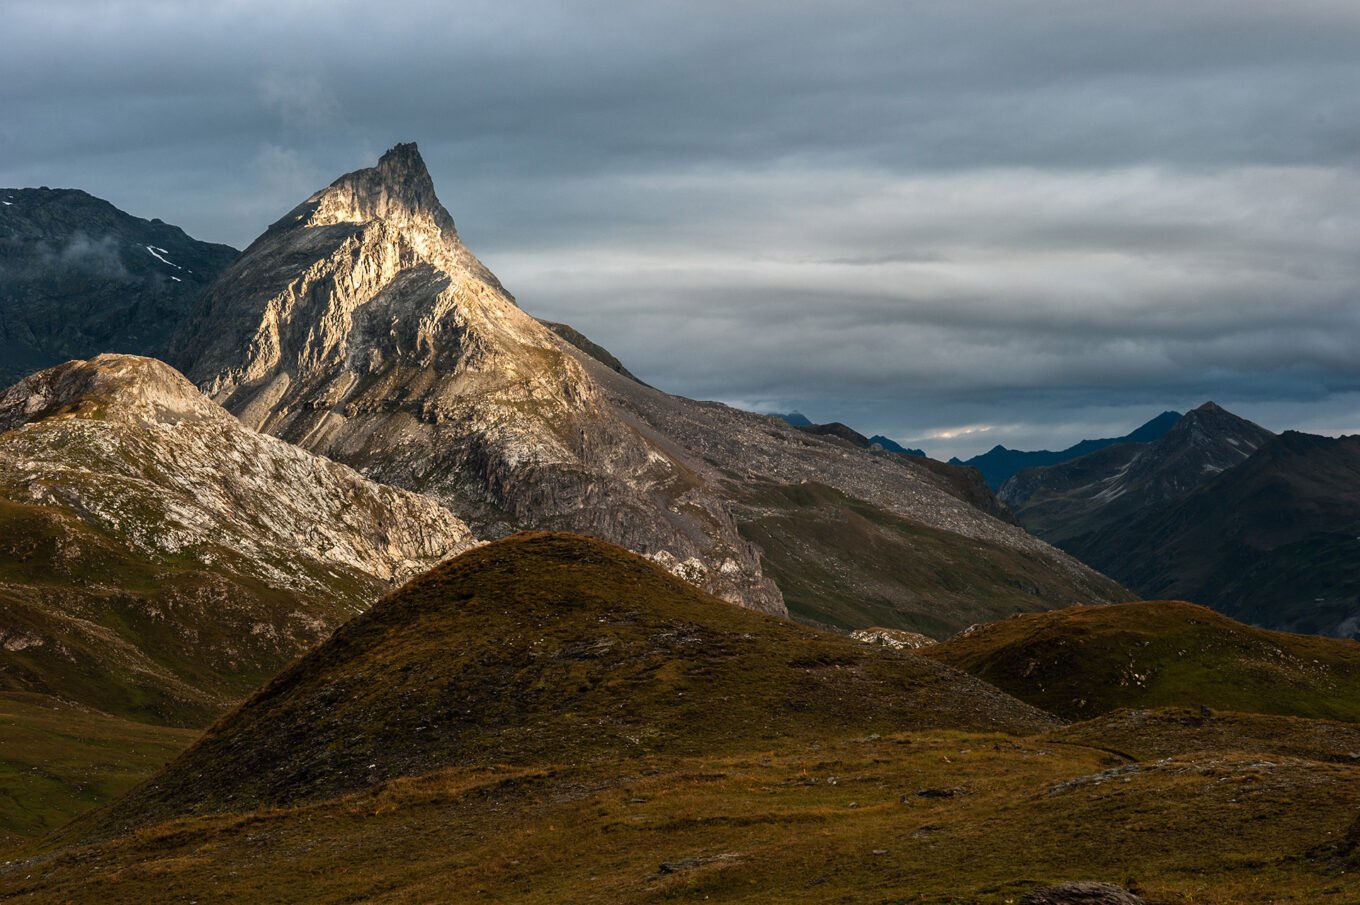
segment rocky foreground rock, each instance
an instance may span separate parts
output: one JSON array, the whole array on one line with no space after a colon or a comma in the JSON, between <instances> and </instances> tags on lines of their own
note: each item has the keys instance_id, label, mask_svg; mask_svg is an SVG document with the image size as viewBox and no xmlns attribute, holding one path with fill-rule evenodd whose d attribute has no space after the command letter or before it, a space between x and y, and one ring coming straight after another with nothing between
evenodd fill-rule
<instances>
[{"instance_id":1,"label":"rocky foreground rock","mask_svg":"<svg viewBox=\"0 0 1360 905\"><path fill-rule=\"evenodd\" d=\"M1120 886L1108 883L1086 882L1075 882L1053 885L1036 890L1024 896L1020 901L1020 905L1147 905L1143 899Z\"/></svg>"}]
</instances>

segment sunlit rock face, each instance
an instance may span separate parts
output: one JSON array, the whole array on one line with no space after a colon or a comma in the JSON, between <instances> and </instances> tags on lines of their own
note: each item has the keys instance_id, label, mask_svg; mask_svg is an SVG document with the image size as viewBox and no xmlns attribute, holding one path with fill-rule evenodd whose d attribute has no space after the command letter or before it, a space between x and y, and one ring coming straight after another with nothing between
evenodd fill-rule
<instances>
[{"instance_id":1,"label":"sunlit rock face","mask_svg":"<svg viewBox=\"0 0 1360 905\"><path fill-rule=\"evenodd\" d=\"M370 481L349 467L249 429L162 361L126 355L104 355L35 373L0 393L0 604L0 646L7 650L0 690L50 694L110 713L163 724L202 726L296 656L407 579L477 545L466 523L427 496Z\"/></svg>"},{"instance_id":2,"label":"sunlit rock face","mask_svg":"<svg viewBox=\"0 0 1360 905\"><path fill-rule=\"evenodd\" d=\"M648 554L688 580L730 601L775 613L785 612L779 589L763 575L757 551L743 540L727 504L668 445L613 407L567 344L518 307L499 282L463 245L414 144L389 150L375 167L348 174L292 210L257 239L206 295L181 340L177 362L202 389L248 425L354 467L377 480L430 494L469 521L480 536L496 536L527 527L561 529L594 535Z\"/></svg>"},{"instance_id":3,"label":"sunlit rock face","mask_svg":"<svg viewBox=\"0 0 1360 905\"><path fill-rule=\"evenodd\" d=\"M120 355L103 355L38 372L0 394L0 497L66 510L151 557L183 557L249 574L275 588L348 598L351 612L369 604L380 589L410 577L476 544L465 523L431 498L370 481L349 468L250 429L206 398L178 372L154 359Z\"/></svg>"}]
</instances>

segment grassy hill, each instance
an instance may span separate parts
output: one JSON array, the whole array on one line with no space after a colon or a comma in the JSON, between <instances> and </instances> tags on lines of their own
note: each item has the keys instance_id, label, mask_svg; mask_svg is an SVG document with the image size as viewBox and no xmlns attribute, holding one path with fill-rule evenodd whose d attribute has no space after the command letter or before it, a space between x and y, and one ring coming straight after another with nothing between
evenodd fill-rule
<instances>
[{"instance_id":1,"label":"grassy hill","mask_svg":"<svg viewBox=\"0 0 1360 905\"><path fill-rule=\"evenodd\" d=\"M1293 757L1218 752L1133 763L1089 746L1003 735L929 731L828 737L721 754L495 768L453 768L310 804L175 820L108 841L48 852L0 869L0 894L8 902L131 905L152 901L244 901L265 903L422 902L618 905L670 902L910 903L914 905L1015 905L1028 889L1050 882L1097 879L1126 885L1156 905L1313 905L1360 901L1360 877L1345 866L1345 835L1360 808L1360 768Z\"/></svg>"},{"instance_id":2,"label":"grassy hill","mask_svg":"<svg viewBox=\"0 0 1360 905\"><path fill-rule=\"evenodd\" d=\"M45 695L0 692L0 852L57 829L75 816L128 791L188 746L199 734L193 730L149 725L115 717Z\"/></svg>"},{"instance_id":3,"label":"grassy hill","mask_svg":"<svg viewBox=\"0 0 1360 905\"><path fill-rule=\"evenodd\" d=\"M272 675L283 663L318 640L353 608L348 599L360 597L361 586L345 587L350 595L327 600L272 587L230 568L207 569L189 557L151 560L125 540L58 509L0 499L0 635L8 644L0 691L54 694L116 715L147 722L181 726L203 726ZM270 624L272 632L252 631L259 624Z\"/></svg>"},{"instance_id":4,"label":"grassy hill","mask_svg":"<svg viewBox=\"0 0 1360 905\"><path fill-rule=\"evenodd\" d=\"M858 733L862 735L939 727L1029 732L1053 725L1052 718L959 672L911 654L892 652L732 606L695 589L645 559L603 542L565 534L523 534L478 548L416 579L351 622L209 730L203 739L104 820L108 828L189 812L283 804L362 790L384 780L457 766L569 764L663 753L694 756Z\"/></svg>"},{"instance_id":5,"label":"grassy hill","mask_svg":"<svg viewBox=\"0 0 1360 905\"><path fill-rule=\"evenodd\" d=\"M1207 608L1181 602L1141 602L1097 607L1079 606L1052 612L1021 615L978 627L946 642L922 649L922 654L968 672L1036 706L1068 718L1084 719L1120 708L1196 707L1360 722L1360 643L1269 631L1246 626Z\"/></svg>"},{"instance_id":6,"label":"grassy hill","mask_svg":"<svg viewBox=\"0 0 1360 905\"><path fill-rule=\"evenodd\" d=\"M414 581L349 624L219 723L157 778L0 868L0 899L27 903L184 901L325 902L655 903L669 901L1013 905L1039 885L1076 879L1116 882L1157 905L1297 905L1360 900L1351 829L1360 808L1360 767L1351 756L1357 726L1291 717L1192 710L1122 711L1068 726L932 659L859 643L723 604L621 549L575 536L524 534L474 550ZM1257 661L1310 662L1289 703L1298 710L1310 688L1319 701L1355 700L1340 643L1305 638L1306 649L1184 604L1134 604L1010 619L942 647L1062 617L1049 636L1066 638L1077 669L1103 662L1084 655L1095 639L1105 651L1158 651L1155 632L1170 632L1184 668L1207 682L1222 668L1239 684ZM1124 672L1092 669L1090 694L1125 695Z\"/></svg>"},{"instance_id":7,"label":"grassy hill","mask_svg":"<svg viewBox=\"0 0 1360 905\"><path fill-rule=\"evenodd\" d=\"M1141 762L1195 752L1233 752L1288 756L1360 766L1360 724L1265 714L1212 711L1206 713L1197 708L1161 708L1149 710L1120 710L1050 732L1047 737L1053 741L1107 749Z\"/></svg>"}]
</instances>

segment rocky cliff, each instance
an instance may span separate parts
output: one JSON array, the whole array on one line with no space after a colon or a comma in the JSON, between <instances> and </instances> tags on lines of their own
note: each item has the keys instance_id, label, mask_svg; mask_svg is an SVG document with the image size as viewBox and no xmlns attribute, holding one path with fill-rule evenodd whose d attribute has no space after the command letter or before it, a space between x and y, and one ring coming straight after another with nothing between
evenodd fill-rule
<instances>
[{"instance_id":1,"label":"rocky cliff","mask_svg":"<svg viewBox=\"0 0 1360 905\"><path fill-rule=\"evenodd\" d=\"M189 372L205 391L251 426L353 466L378 480L431 494L471 521L479 533L496 536L527 526L573 530L618 542L645 553L719 596L773 612L784 611L778 590L762 574L755 550L740 537L728 509L667 453L613 413L594 382L566 349L571 347L517 306L492 274L463 246L414 145L398 145L373 168L346 175L296 208L258 239L207 295L183 345Z\"/></svg>"}]
</instances>

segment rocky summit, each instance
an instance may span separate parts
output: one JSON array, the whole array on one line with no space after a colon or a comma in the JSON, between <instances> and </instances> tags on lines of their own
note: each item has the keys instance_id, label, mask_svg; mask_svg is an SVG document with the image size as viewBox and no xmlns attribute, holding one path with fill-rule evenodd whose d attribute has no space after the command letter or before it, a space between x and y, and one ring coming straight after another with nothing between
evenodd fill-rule
<instances>
[{"instance_id":1,"label":"rocky summit","mask_svg":"<svg viewBox=\"0 0 1360 905\"><path fill-rule=\"evenodd\" d=\"M999 493L1029 530L1083 557L1090 553L1089 534L1161 505L1199 487L1243 461L1273 438L1272 432L1231 413L1210 401L1180 417L1169 431L1152 442L1118 443L1062 464L1023 470L1008 480Z\"/></svg>"},{"instance_id":2,"label":"rocky summit","mask_svg":"<svg viewBox=\"0 0 1360 905\"><path fill-rule=\"evenodd\" d=\"M374 167L345 175L295 208L262 234L206 294L184 331L177 362L207 394L252 427L357 468L374 479L433 495L488 538L530 527L574 531L623 544L719 597L767 612L785 613L785 590L803 579L796 553L779 563L777 585L750 538L785 540L788 527L770 526L771 499L804 482L815 481L884 515L952 539L947 545L987 549L981 609L951 598L943 608L964 607L932 627L943 634L1001 612L1123 597L1123 589L1030 536L974 507L956 478L913 465L909 459L799 432L769 418L669 396L633 380L581 338L568 341L523 311L500 283L464 246L414 144L393 147ZM932 608L928 595L943 582L892 575L870 588L851 573L839 585L885 597L890 611L908 597L919 611ZM847 517L843 508L799 514L818 526ZM883 542L897 557L911 548L899 526ZM1037 577L1000 560L1018 553ZM987 598L1006 588L1004 604Z\"/></svg>"}]
</instances>

